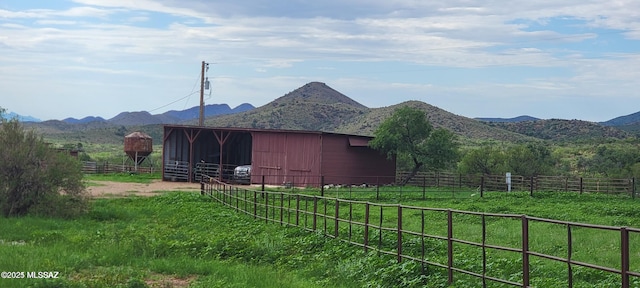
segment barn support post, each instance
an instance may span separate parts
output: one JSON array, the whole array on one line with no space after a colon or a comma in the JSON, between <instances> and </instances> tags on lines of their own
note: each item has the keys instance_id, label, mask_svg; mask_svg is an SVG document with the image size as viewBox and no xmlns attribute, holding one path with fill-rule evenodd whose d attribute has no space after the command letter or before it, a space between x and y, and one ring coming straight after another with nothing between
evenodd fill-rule
<instances>
[{"instance_id":1,"label":"barn support post","mask_svg":"<svg viewBox=\"0 0 640 288\"><path fill-rule=\"evenodd\" d=\"M218 169L219 179L222 183L223 179L223 147L225 143L228 139L231 133L232 132L227 132L226 136L224 132L225 131L220 131L220 135L218 135L214 130L212 131L219 145L219 163Z\"/></svg>"}]
</instances>

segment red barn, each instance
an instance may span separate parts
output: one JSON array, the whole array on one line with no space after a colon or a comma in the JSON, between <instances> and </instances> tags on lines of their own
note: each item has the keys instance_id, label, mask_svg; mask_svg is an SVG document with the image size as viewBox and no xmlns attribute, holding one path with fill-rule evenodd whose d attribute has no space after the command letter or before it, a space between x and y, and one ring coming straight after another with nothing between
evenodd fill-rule
<instances>
[{"instance_id":1,"label":"red barn","mask_svg":"<svg viewBox=\"0 0 640 288\"><path fill-rule=\"evenodd\" d=\"M279 185L286 184L298 186L317 186L322 183L333 184L385 184L394 182L396 169L395 159L390 159L367 146L372 137L312 131L276 130L238 128L214 128L208 127L165 125L164 129L163 146L163 179L174 181L199 181L199 175L205 174L231 180L233 168L242 165L252 165L251 183L261 183L264 177L265 184Z\"/></svg>"}]
</instances>

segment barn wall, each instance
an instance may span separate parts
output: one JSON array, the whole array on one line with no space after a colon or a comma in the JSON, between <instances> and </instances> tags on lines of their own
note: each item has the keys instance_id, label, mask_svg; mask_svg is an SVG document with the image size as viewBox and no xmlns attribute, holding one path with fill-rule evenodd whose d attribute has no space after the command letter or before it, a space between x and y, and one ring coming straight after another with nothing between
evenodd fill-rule
<instances>
[{"instance_id":1,"label":"barn wall","mask_svg":"<svg viewBox=\"0 0 640 288\"><path fill-rule=\"evenodd\" d=\"M362 142L366 143L370 138L344 135L324 134L322 140L322 173L325 177L325 183L330 184L340 184L357 185L365 183L372 184L385 184L394 182L396 166L394 159L390 160L383 155L367 146L362 146ZM350 145L349 137L356 138Z\"/></svg>"},{"instance_id":2,"label":"barn wall","mask_svg":"<svg viewBox=\"0 0 640 288\"><path fill-rule=\"evenodd\" d=\"M192 127L184 126L165 126L163 144L163 168L171 169L179 161L188 163L188 174L191 175L196 163L203 161L207 163L218 163L220 154L220 145L217 138L227 139L222 147L223 163L227 167L252 164L252 183L261 183L263 174L267 184L277 185L290 184L296 186L316 186L320 184L320 176L325 175L324 183L331 184L385 184L395 180L395 160L389 160L384 156L367 146L370 137L304 131L289 131ZM193 145L189 144L189 139L193 139Z\"/></svg>"},{"instance_id":3,"label":"barn wall","mask_svg":"<svg viewBox=\"0 0 640 288\"><path fill-rule=\"evenodd\" d=\"M287 183L297 186L317 185L319 181L320 169L320 144L320 134L314 133L288 133L266 132L253 132L252 167L252 183L258 183L262 182L261 175L265 175L265 180L266 184L275 185L280 185Z\"/></svg>"},{"instance_id":4,"label":"barn wall","mask_svg":"<svg viewBox=\"0 0 640 288\"><path fill-rule=\"evenodd\" d=\"M187 138L186 138L182 129L178 129L168 128L165 127L164 132L163 153L163 158L164 162L179 161L189 161L189 143Z\"/></svg>"}]
</instances>

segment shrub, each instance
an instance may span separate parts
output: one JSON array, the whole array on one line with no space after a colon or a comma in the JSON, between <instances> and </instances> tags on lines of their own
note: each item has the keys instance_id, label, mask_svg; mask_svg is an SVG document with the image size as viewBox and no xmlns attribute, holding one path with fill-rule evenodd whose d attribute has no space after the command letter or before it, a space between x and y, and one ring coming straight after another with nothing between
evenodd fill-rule
<instances>
[{"instance_id":1,"label":"shrub","mask_svg":"<svg viewBox=\"0 0 640 288\"><path fill-rule=\"evenodd\" d=\"M6 217L24 215L30 212L55 216L69 216L85 210L84 187L80 163L69 155L52 149L33 131L26 131L17 119L8 120L0 119L0 213Z\"/></svg>"}]
</instances>

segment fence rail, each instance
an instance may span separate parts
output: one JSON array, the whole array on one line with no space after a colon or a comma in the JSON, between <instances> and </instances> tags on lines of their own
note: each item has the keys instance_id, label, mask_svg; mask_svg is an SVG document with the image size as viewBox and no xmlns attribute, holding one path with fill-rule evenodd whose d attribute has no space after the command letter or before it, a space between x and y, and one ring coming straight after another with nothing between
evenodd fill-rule
<instances>
[{"instance_id":1,"label":"fence rail","mask_svg":"<svg viewBox=\"0 0 640 288\"><path fill-rule=\"evenodd\" d=\"M408 198L445 198L467 197L479 194L481 198L484 191L509 191L505 175L467 175L451 173L420 173L415 176L405 186L397 185L407 176L409 172L400 172L396 177L370 177L358 176L348 183L327 183L323 175L308 176L290 175L252 175L253 184L261 184L262 190L265 190L266 183L273 183L274 178L288 180L282 183L284 188L309 187L318 187L320 196L344 194L362 195L374 193L377 200L381 197ZM624 195L635 198L637 189L635 178L618 179L614 178L597 178L558 176L544 176L526 177L513 174L510 178L511 186L510 191L515 191L528 192L532 195L539 192L602 193L620 195Z\"/></svg>"},{"instance_id":2,"label":"fence rail","mask_svg":"<svg viewBox=\"0 0 640 288\"><path fill-rule=\"evenodd\" d=\"M499 283L513 286L528 287L540 276L533 271L539 271L540 259L562 265L566 271L566 287L573 287L577 278L577 269L591 269L619 277L618 287L630 287L630 280L637 280L640 275L640 257L637 252L640 247L640 229L568 222L518 215L471 212L447 209L417 207L394 204L383 204L282 192L272 192L246 189L209 179L201 183L201 194L209 196L222 204L258 219L286 226L296 226L310 231L321 232L325 235L385 255L392 255L399 262L407 260L420 262L424 272L428 267L444 270L450 284L463 275L478 279L484 288L489 283ZM619 251L619 263L613 266L599 263L595 258L585 256L585 252L595 243L584 243L578 240L580 235L607 234L610 243L596 243ZM491 256L498 253L506 253L508 258L515 258L513 270L498 275L489 268L499 261ZM552 244L554 248L549 250L540 244L540 237L545 237L551 232L564 234L564 241ZM499 230L510 225L521 232L512 239L499 238ZM471 218L476 225L475 229L462 229L458 219ZM467 256L477 261L462 261L458 255L462 251L467 251Z\"/></svg>"},{"instance_id":3,"label":"fence rail","mask_svg":"<svg viewBox=\"0 0 640 288\"><path fill-rule=\"evenodd\" d=\"M84 174L104 174L115 173L128 172L151 173L155 172L157 170L153 167L128 165L118 164L114 164L106 162L102 163L87 161L83 161L81 169Z\"/></svg>"},{"instance_id":4,"label":"fence rail","mask_svg":"<svg viewBox=\"0 0 640 288\"><path fill-rule=\"evenodd\" d=\"M555 192L600 193L623 194L631 196L635 196L636 190L635 178L596 178L572 176L549 176L541 175L530 177L515 175L510 176L512 190L538 192L538 191ZM407 183L416 186L445 187L481 187L486 190L495 191L507 191L506 175L467 175L444 172L420 172ZM396 182L399 182L408 176L410 172L398 172Z\"/></svg>"}]
</instances>

